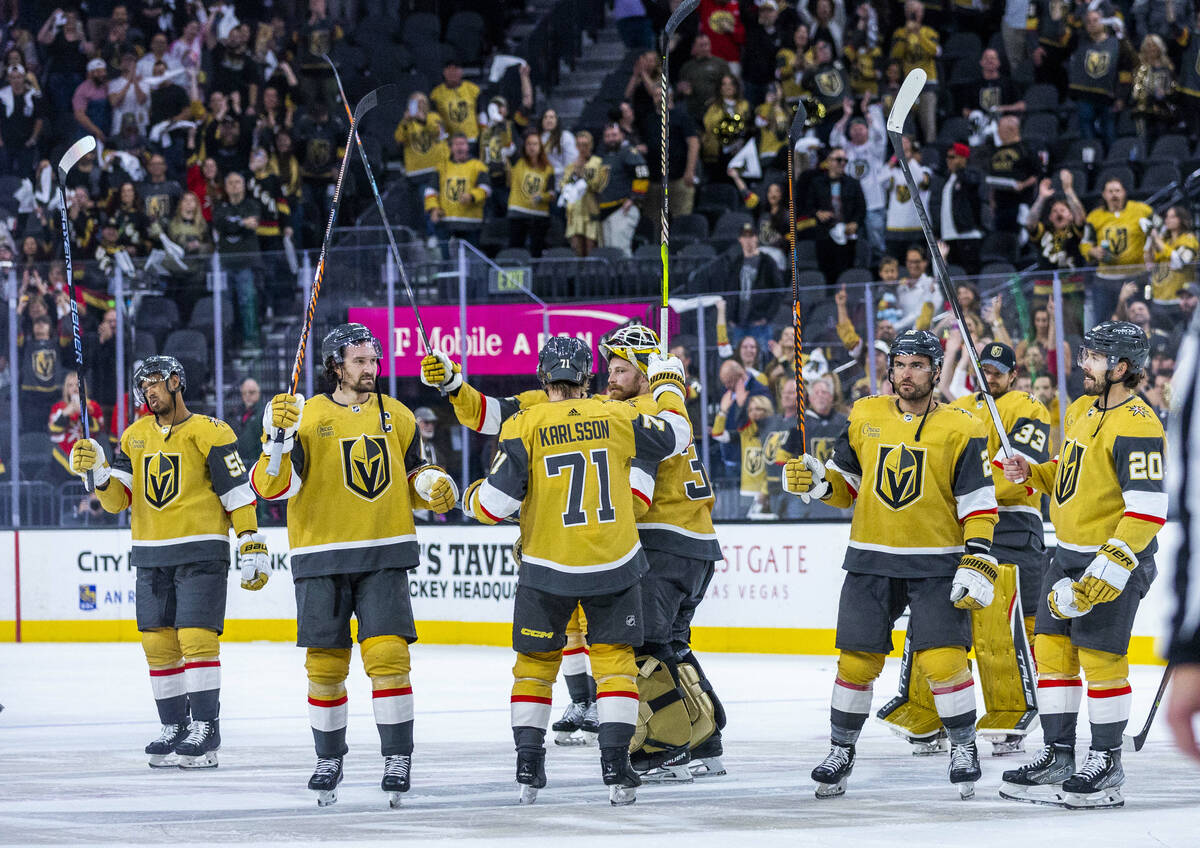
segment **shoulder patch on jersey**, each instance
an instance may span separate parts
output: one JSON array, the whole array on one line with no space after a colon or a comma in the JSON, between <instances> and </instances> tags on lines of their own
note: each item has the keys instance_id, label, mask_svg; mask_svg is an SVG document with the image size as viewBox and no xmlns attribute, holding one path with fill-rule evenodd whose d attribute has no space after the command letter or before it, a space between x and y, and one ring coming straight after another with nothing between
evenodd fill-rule
<instances>
[{"instance_id":1,"label":"shoulder patch on jersey","mask_svg":"<svg viewBox=\"0 0 1200 848\"><path fill-rule=\"evenodd\" d=\"M1129 406L1129 415L1136 417L1149 417L1150 413L1146 407L1136 403Z\"/></svg>"}]
</instances>

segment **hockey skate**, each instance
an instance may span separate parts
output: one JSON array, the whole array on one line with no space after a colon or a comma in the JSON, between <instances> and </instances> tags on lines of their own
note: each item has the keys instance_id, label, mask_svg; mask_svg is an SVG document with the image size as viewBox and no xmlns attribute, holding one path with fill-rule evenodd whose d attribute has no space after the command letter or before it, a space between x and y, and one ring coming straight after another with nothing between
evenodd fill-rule
<instances>
[{"instance_id":1,"label":"hockey skate","mask_svg":"<svg viewBox=\"0 0 1200 848\"><path fill-rule=\"evenodd\" d=\"M394 809L401 807L401 796L408 791L410 787L411 755L403 755L399 754L385 756L384 775L381 782L381 789L388 794L390 807Z\"/></svg>"},{"instance_id":2,"label":"hockey skate","mask_svg":"<svg viewBox=\"0 0 1200 848\"><path fill-rule=\"evenodd\" d=\"M1121 761L1121 748L1110 750L1090 750L1082 768L1063 782L1062 791L1064 798L1062 806L1072 809L1116 808L1125 805L1121 790L1125 777Z\"/></svg>"},{"instance_id":3,"label":"hockey skate","mask_svg":"<svg viewBox=\"0 0 1200 848\"><path fill-rule=\"evenodd\" d=\"M218 766L217 752L220 746L219 720L215 719L211 722L193 720L188 727L186 736L175 745L175 752L179 760L178 764L180 769L191 769L214 768Z\"/></svg>"},{"instance_id":4,"label":"hockey skate","mask_svg":"<svg viewBox=\"0 0 1200 848\"><path fill-rule=\"evenodd\" d=\"M319 757L315 770L308 782L308 788L317 792L317 801L318 807L327 807L337 802L337 788L343 778L342 757L333 758Z\"/></svg>"},{"instance_id":5,"label":"hockey skate","mask_svg":"<svg viewBox=\"0 0 1200 848\"><path fill-rule=\"evenodd\" d=\"M853 769L855 758L855 745L842 745L835 742L824 760L813 769L811 776L817 785L815 794L818 799L837 797L845 793L847 780Z\"/></svg>"},{"instance_id":6,"label":"hockey skate","mask_svg":"<svg viewBox=\"0 0 1200 848\"><path fill-rule=\"evenodd\" d=\"M1062 783L1075 772L1075 757L1073 747L1065 745L1046 745L1032 762L1003 773L999 795L1004 798L1023 802L1061 806L1064 800Z\"/></svg>"},{"instance_id":7,"label":"hockey skate","mask_svg":"<svg viewBox=\"0 0 1200 848\"><path fill-rule=\"evenodd\" d=\"M926 737L906 736L912 748L912 756L931 756L947 752L950 748L949 739L944 729L940 729L936 732Z\"/></svg>"},{"instance_id":8,"label":"hockey skate","mask_svg":"<svg viewBox=\"0 0 1200 848\"><path fill-rule=\"evenodd\" d=\"M587 720L589 708L595 712L595 702L574 701L567 706L562 717L552 724L552 730L556 733L555 744L561 746L583 746L594 740L599 726L592 732L591 741L587 738L588 734L584 729Z\"/></svg>"},{"instance_id":9,"label":"hockey skate","mask_svg":"<svg viewBox=\"0 0 1200 848\"><path fill-rule=\"evenodd\" d=\"M950 762L948 771L950 782L957 787L961 799L966 800L975 797L975 784L981 777L981 771L976 741L962 744L951 744Z\"/></svg>"},{"instance_id":10,"label":"hockey skate","mask_svg":"<svg viewBox=\"0 0 1200 848\"><path fill-rule=\"evenodd\" d=\"M185 724L166 724L162 726L160 736L154 740L145 747L145 752L149 757L149 768L177 768L179 764L179 759L175 752L176 747L187 735L189 727Z\"/></svg>"},{"instance_id":11,"label":"hockey skate","mask_svg":"<svg viewBox=\"0 0 1200 848\"><path fill-rule=\"evenodd\" d=\"M642 784L642 780L631 764L628 750L622 746L609 746L601 749L601 761L603 781L609 788L610 803L614 806L622 806L634 803L636 799L636 787Z\"/></svg>"},{"instance_id":12,"label":"hockey skate","mask_svg":"<svg viewBox=\"0 0 1200 848\"><path fill-rule=\"evenodd\" d=\"M720 732L716 731L708 739L691 749L691 759L687 767L693 778L700 778L726 775L727 772L722 760L723 750Z\"/></svg>"},{"instance_id":13,"label":"hockey skate","mask_svg":"<svg viewBox=\"0 0 1200 848\"><path fill-rule=\"evenodd\" d=\"M596 744L599 733L599 727L598 708L597 703L594 699L588 702L587 708L584 720L580 728L580 732L584 739L586 745L592 745Z\"/></svg>"},{"instance_id":14,"label":"hockey skate","mask_svg":"<svg viewBox=\"0 0 1200 848\"><path fill-rule=\"evenodd\" d=\"M690 747L686 744L675 748L649 753L641 749L630 756L631 766L644 783L691 783L694 779L688 765L691 758Z\"/></svg>"},{"instance_id":15,"label":"hockey skate","mask_svg":"<svg viewBox=\"0 0 1200 848\"><path fill-rule=\"evenodd\" d=\"M997 737L991 738L985 737L991 742L992 748L992 756L1002 756L1024 752L1024 745L1025 735L1021 734L1006 734L1003 738Z\"/></svg>"},{"instance_id":16,"label":"hockey skate","mask_svg":"<svg viewBox=\"0 0 1200 848\"><path fill-rule=\"evenodd\" d=\"M532 804L536 799L539 789L545 787L547 783L545 768L545 749L523 749L517 751L516 780L520 787L518 803L522 805Z\"/></svg>"}]
</instances>

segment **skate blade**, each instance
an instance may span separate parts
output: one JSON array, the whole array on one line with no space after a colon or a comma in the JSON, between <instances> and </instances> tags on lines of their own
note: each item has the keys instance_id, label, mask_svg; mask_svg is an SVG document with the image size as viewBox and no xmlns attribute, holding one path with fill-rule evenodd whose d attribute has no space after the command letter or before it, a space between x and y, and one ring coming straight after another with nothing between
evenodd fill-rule
<instances>
[{"instance_id":1,"label":"skate blade","mask_svg":"<svg viewBox=\"0 0 1200 848\"><path fill-rule=\"evenodd\" d=\"M711 757L698 760L694 760L688 764L688 768L693 778L699 779L726 775L727 773L722 761L719 757Z\"/></svg>"},{"instance_id":2,"label":"skate blade","mask_svg":"<svg viewBox=\"0 0 1200 848\"><path fill-rule=\"evenodd\" d=\"M389 805L391 809L397 809L401 807L403 793L397 791L387 792L389 799Z\"/></svg>"},{"instance_id":3,"label":"skate blade","mask_svg":"<svg viewBox=\"0 0 1200 848\"><path fill-rule=\"evenodd\" d=\"M196 757L180 756L178 766L182 770L217 768L218 766L217 752L213 751Z\"/></svg>"},{"instance_id":4,"label":"skate blade","mask_svg":"<svg viewBox=\"0 0 1200 848\"><path fill-rule=\"evenodd\" d=\"M555 739L555 744L559 746L568 747L581 747L586 746L588 742L584 735L574 735L574 731L557 731Z\"/></svg>"},{"instance_id":5,"label":"skate blade","mask_svg":"<svg viewBox=\"0 0 1200 848\"><path fill-rule=\"evenodd\" d=\"M682 763L671 766L661 766L639 774L643 782L659 784L674 783L694 783L694 777L686 763Z\"/></svg>"},{"instance_id":6,"label":"skate blade","mask_svg":"<svg viewBox=\"0 0 1200 848\"><path fill-rule=\"evenodd\" d=\"M150 755L148 764L151 769L177 769L180 765L180 761L178 756L172 753L165 755Z\"/></svg>"},{"instance_id":7,"label":"skate blade","mask_svg":"<svg viewBox=\"0 0 1200 848\"><path fill-rule=\"evenodd\" d=\"M636 801L636 788L616 785L611 785L609 788L609 796L611 805L616 806L624 806L632 804Z\"/></svg>"},{"instance_id":8,"label":"skate blade","mask_svg":"<svg viewBox=\"0 0 1200 848\"><path fill-rule=\"evenodd\" d=\"M337 788L329 790L317 790L317 805L321 808L327 807L337 802Z\"/></svg>"},{"instance_id":9,"label":"skate blade","mask_svg":"<svg viewBox=\"0 0 1200 848\"><path fill-rule=\"evenodd\" d=\"M1065 797L1061 790L1061 784L1053 785L1027 786L1003 782L998 794L1004 799L1047 806L1062 807Z\"/></svg>"},{"instance_id":10,"label":"skate blade","mask_svg":"<svg viewBox=\"0 0 1200 848\"><path fill-rule=\"evenodd\" d=\"M1023 753L1025 749L1024 744L1024 736L1018 740L1010 741L992 741L992 750L991 754L993 757L1004 756L1017 753Z\"/></svg>"},{"instance_id":11,"label":"skate blade","mask_svg":"<svg viewBox=\"0 0 1200 848\"><path fill-rule=\"evenodd\" d=\"M815 797L818 799L826 799L843 796L845 793L847 781L844 777L836 783L830 784L816 782Z\"/></svg>"},{"instance_id":12,"label":"skate blade","mask_svg":"<svg viewBox=\"0 0 1200 848\"><path fill-rule=\"evenodd\" d=\"M1119 787L1112 787L1099 791L1085 794L1079 793L1064 793L1064 800L1061 806L1073 810L1118 808L1124 806L1124 799Z\"/></svg>"},{"instance_id":13,"label":"skate blade","mask_svg":"<svg viewBox=\"0 0 1200 848\"><path fill-rule=\"evenodd\" d=\"M912 755L916 757L932 756L948 752L950 747L948 739L943 738L935 741L917 741L911 742L912 748Z\"/></svg>"},{"instance_id":14,"label":"skate blade","mask_svg":"<svg viewBox=\"0 0 1200 848\"><path fill-rule=\"evenodd\" d=\"M961 800L967 800L975 798L975 783L972 781L955 784Z\"/></svg>"},{"instance_id":15,"label":"skate blade","mask_svg":"<svg viewBox=\"0 0 1200 848\"><path fill-rule=\"evenodd\" d=\"M598 731L594 732L585 730L581 730L581 735L583 739L583 744L586 746L592 746L596 745L598 737Z\"/></svg>"},{"instance_id":16,"label":"skate blade","mask_svg":"<svg viewBox=\"0 0 1200 848\"><path fill-rule=\"evenodd\" d=\"M518 805L530 805L535 802L538 794L538 788L527 785L521 785L518 800Z\"/></svg>"}]
</instances>

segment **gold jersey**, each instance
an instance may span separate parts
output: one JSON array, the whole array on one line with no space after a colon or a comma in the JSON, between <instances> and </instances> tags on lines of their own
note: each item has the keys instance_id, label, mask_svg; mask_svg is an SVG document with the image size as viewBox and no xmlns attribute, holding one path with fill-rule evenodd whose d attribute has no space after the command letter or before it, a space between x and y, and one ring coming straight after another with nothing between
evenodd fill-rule
<instances>
[{"instance_id":1,"label":"gold jersey","mask_svg":"<svg viewBox=\"0 0 1200 848\"><path fill-rule=\"evenodd\" d=\"M423 121L416 117L405 117L397 126L394 132L394 140L403 147L405 175L411 177L434 172L439 164L449 156L440 114L431 110Z\"/></svg>"},{"instance_id":2,"label":"gold jersey","mask_svg":"<svg viewBox=\"0 0 1200 848\"><path fill-rule=\"evenodd\" d=\"M491 187L486 166L479 159L469 158L460 164L447 155L437 165L437 188L426 188L424 205L427 212L439 208L443 214L443 220L448 223L471 224L482 224L484 205L491 192Z\"/></svg>"},{"instance_id":3,"label":"gold jersey","mask_svg":"<svg viewBox=\"0 0 1200 848\"><path fill-rule=\"evenodd\" d=\"M1164 305L1174 305L1178 303L1178 295L1183 286L1195 280L1195 270L1192 266L1200 250L1200 242L1192 232L1184 232L1178 237L1165 239L1161 250L1157 251L1153 257L1156 264L1150 273L1151 290L1154 302Z\"/></svg>"},{"instance_id":4,"label":"gold jersey","mask_svg":"<svg viewBox=\"0 0 1200 848\"><path fill-rule=\"evenodd\" d=\"M1113 258L1107 265L1100 265L1096 274L1101 277L1128 276L1128 270L1118 270L1119 266L1142 266L1144 260L1145 232L1143 222L1149 222L1153 215L1153 210L1147 204L1130 200L1119 213L1115 214L1102 207L1092 210L1085 219L1085 228L1080 244L1080 252L1089 265L1094 261L1088 255L1089 249L1107 242Z\"/></svg>"},{"instance_id":5,"label":"gold jersey","mask_svg":"<svg viewBox=\"0 0 1200 848\"><path fill-rule=\"evenodd\" d=\"M953 405L967 410L983 423L987 433L989 454L993 459L992 474L998 508L998 520L994 533L994 543L1012 546L1025 545L1030 534L1042 540L1041 494L1031 487L1014 484L1006 480L999 462L1002 449L985 400L980 392L957 399ZM1027 392L1010 391L994 401L1013 450L1023 455L1031 465L1048 461L1050 445L1050 413L1042 403Z\"/></svg>"},{"instance_id":6,"label":"gold jersey","mask_svg":"<svg viewBox=\"0 0 1200 848\"><path fill-rule=\"evenodd\" d=\"M826 469L832 489L826 502L841 509L854 504L850 538L843 567L848 571L904 578L943 576L954 573L968 538L991 541L998 514L984 424L965 409L938 404L925 416L901 412L893 396L873 396L857 400Z\"/></svg>"},{"instance_id":7,"label":"gold jersey","mask_svg":"<svg viewBox=\"0 0 1200 848\"><path fill-rule=\"evenodd\" d=\"M386 395L382 397L387 430L381 426L377 395L371 394L362 404L342 405L325 393L306 401L292 451L286 454L277 478L267 475L268 458L264 452L252 470L253 489L267 500L286 499L290 558L295 578L396 568L411 569L420 564L412 509L425 507L411 490L411 479L426 464L413 415L405 405Z\"/></svg>"},{"instance_id":8,"label":"gold jersey","mask_svg":"<svg viewBox=\"0 0 1200 848\"><path fill-rule=\"evenodd\" d=\"M522 562L519 579L523 585L553 594L587 596L612 593L628 587L641 577L647 567L635 520L635 498L649 505L655 492L655 480L643 468L684 451L691 442L690 426L680 413L657 415L640 412L632 403L584 398L537 404L512 415L501 427L499 448L488 475L478 492L478 508L493 522L521 509Z\"/></svg>"},{"instance_id":9,"label":"gold jersey","mask_svg":"<svg viewBox=\"0 0 1200 848\"><path fill-rule=\"evenodd\" d=\"M510 178L509 213L520 209L520 213L538 217L548 217L551 197L555 182L553 168L548 165L543 168L536 168L531 165L521 156L511 167Z\"/></svg>"},{"instance_id":10,"label":"gold jersey","mask_svg":"<svg viewBox=\"0 0 1200 848\"><path fill-rule=\"evenodd\" d=\"M229 530L233 523L229 514L247 506L246 517L252 516L255 499L244 464L238 454L236 436L224 421L195 413L174 427L161 426L152 415L135 420L122 434L119 453L112 463L112 476L102 501L111 512L130 506L132 541L131 562L136 566L159 567L218 560L229 561L230 551ZM120 505L114 503L113 479L126 490ZM257 522L250 521L245 527L239 522L238 531L253 530Z\"/></svg>"},{"instance_id":11,"label":"gold jersey","mask_svg":"<svg viewBox=\"0 0 1200 848\"><path fill-rule=\"evenodd\" d=\"M1165 440L1162 424L1150 406L1136 394L1123 403L1106 411L1097 408L1095 396L1084 396L1073 402L1066 411L1063 449L1052 461L1031 467L1031 484L1050 495L1050 517L1056 532L1058 549L1090 557L1112 537L1121 540L1136 554L1153 554L1156 549L1155 533L1165 523L1168 497L1164 488Z\"/></svg>"},{"instance_id":12,"label":"gold jersey","mask_svg":"<svg viewBox=\"0 0 1200 848\"><path fill-rule=\"evenodd\" d=\"M480 92L479 87L470 81L463 81L457 87L451 88L442 83L435 87L430 94L430 100L443 120L448 135L452 136L461 132L470 140L474 141L479 136L480 130L477 119L477 103Z\"/></svg>"},{"instance_id":13,"label":"gold jersey","mask_svg":"<svg viewBox=\"0 0 1200 848\"><path fill-rule=\"evenodd\" d=\"M710 561L720 560L723 556L712 521L714 498L711 482L695 448L692 444L683 455L670 457L657 465L654 494L649 510L636 522L643 545L649 550L669 551L681 556ZM482 394L465 382L450 398L460 423L483 434L499 433L502 422L521 410L549 401L543 390L531 390L506 398L495 398ZM656 414L658 409L651 395L642 395L630 401L640 412Z\"/></svg>"}]
</instances>

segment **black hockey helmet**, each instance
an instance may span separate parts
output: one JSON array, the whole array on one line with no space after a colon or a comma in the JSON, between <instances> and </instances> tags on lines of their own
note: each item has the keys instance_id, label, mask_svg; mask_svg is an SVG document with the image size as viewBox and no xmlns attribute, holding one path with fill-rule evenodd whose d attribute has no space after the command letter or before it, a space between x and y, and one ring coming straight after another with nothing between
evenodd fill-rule
<instances>
[{"instance_id":1,"label":"black hockey helmet","mask_svg":"<svg viewBox=\"0 0 1200 848\"><path fill-rule=\"evenodd\" d=\"M555 336L548 340L540 351L537 375L543 383L564 382L580 386L586 385L590 377L593 363L590 347L580 339L566 336Z\"/></svg>"},{"instance_id":2,"label":"black hockey helmet","mask_svg":"<svg viewBox=\"0 0 1200 848\"><path fill-rule=\"evenodd\" d=\"M896 357L902 355L912 355L928 357L935 372L941 368L944 357L944 352L938 338L931 332L924 330L908 329L895 337L888 354L888 363L889 371L893 366Z\"/></svg>"},{"instance_id":3,"label":"black hockey helmet","mask_svg":"<svg viewBox=\"0 0 1200 848\"><path fill-rule=\"evenodd\" d=\"M1085 333L1080 350L1081 360L1089 350L1107 358L1106 370L1113 370L1122 359L1129 363L1129 376L1138 376L1145 372L1150 353L1150 342L1144 331L1135 324L1125 321L1105 321Z\"/></svg>"},{"instance_id":4,"label":"black hockey helmet","mask_svg":"<svg viewBox=\"0 0 1200 848\"><path fill-rule=\"evenodd\" d=\"M322 342L322 361L326 368L331 368L335 364L342 364L344 360L344 347L368 343L373 345L376 355L382 359L382 348L379 341L373 335L369 329L360 323L346 323L336 327L325 336Z\"/></svg>"},{"instance_id":5,"label":"black hockey helmet","mask_svg":"<svg viewBox=\"0 0 1200 848\"><path fill-rule=\"evenodd\" d=\"M184 368L180 361L174 357L166 355L152 355L145 358L136 364L133 376L133 388L136 402L140 405L146 401L142 391L142 384L155 375L160 375L163 380L169 379L171 375L178 375L179 381L178 391L183 392L186 386L186 377Z\"/></svg>"}]
</instances>

